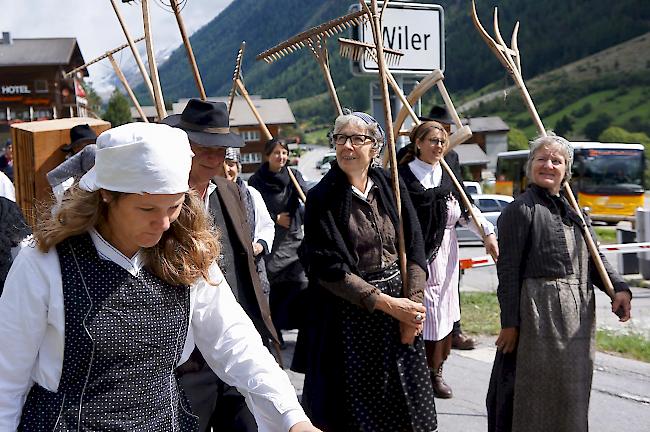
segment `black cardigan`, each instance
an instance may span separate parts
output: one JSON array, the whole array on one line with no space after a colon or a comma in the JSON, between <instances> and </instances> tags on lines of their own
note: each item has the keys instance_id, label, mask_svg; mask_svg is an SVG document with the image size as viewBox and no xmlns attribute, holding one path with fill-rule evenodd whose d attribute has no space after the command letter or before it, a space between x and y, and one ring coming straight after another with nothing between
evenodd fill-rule
<instances>
[{"instance_id":1,"label":"black cardigan","mask_svg":"<svg viewBox=\"0 0 650 432\"><path fill-rule=\"evenodd\" d=\"M305 236L300 251L301 260L311 280L337 281L343 278L346 272L361 276L350 250L348 223L350 215L350 204L352 196L351 186L345 174L334 162L330 170L317 185L309 191L305 214ZM418 220L407 191L400 182L402 214L407 259L416 263L426 271L427 265L424 253L424 245ZM398 219L394 196L391 186L389 173L380 168L370 168L368 175L378 188L378 193L395 227L395 231L398 232Z\"/></svg>"}]
</instances>

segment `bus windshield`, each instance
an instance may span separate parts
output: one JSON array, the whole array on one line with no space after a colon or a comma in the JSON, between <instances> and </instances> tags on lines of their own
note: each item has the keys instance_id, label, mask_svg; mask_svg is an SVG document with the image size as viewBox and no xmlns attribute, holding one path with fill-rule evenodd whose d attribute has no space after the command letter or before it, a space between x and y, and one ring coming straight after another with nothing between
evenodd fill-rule
<instances>
[{"instance_id":1,"label":"bus windshield","mask_svg":"<svg viewBox=\"0 0 650 432\"><path fill-rule=\"evenodd\" d=\"M585 193L596 194L610 194L643 193L643 152L638 150L598 149L586 149L580 151L576 151L574 165L575 180L578 181L580 190Z\"/></svg>"}]
</instances>

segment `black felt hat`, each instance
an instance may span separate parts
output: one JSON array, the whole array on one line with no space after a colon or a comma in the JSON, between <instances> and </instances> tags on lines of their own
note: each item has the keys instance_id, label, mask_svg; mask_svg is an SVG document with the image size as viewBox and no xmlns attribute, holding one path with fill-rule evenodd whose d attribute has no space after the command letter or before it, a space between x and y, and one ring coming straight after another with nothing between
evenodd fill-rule
<instances>
[{"instance_id":1,"label":"black felt hat","mask_svg":"<svg viewBox=\"0 0 650 432\"><path fill-rule=\"evenodd\" d=\"M449 124L449 125L453 124L453 120L449 114L448 110L444 106L435 105L431 109L427 117L418 117L422 121L436 121L440 123Z\"/></svg>"},{"instance_id":2,"label":"black felt hat","mask_svg":"<svg viewBox=\"0 0 650 432\"><path fill-rule=\"evenodd\" d=\"M95 143L97 137L96 133L92 130L88 124L83 124L74 126L70 130L70 144L64 145L61 151L68 152L72 151L75 146L87 144L91 143Z\"/></svg>"},{"instance_id":3,"label":"black felt hat","mask_svg":"<svg viewBox=\"0 0 650 432\"><path fill-rule=\"evenodd\" d=\"M170 126L179 128L185 131L188 135L190 141L205 147L244 147L244 142L240 135L231 132L229 124L229 115L226 104L222 102L203 101L199 99L190 99L183 112L179 115L170 115L161 121Z\"/></svg>"}]
</instances>

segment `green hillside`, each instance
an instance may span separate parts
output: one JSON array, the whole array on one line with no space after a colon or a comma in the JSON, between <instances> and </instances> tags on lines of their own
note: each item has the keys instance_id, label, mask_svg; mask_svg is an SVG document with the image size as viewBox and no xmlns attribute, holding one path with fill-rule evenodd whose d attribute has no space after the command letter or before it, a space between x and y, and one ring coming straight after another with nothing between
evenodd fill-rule
<instances>
[{"instance_id":1,"label":"green hillside","mask_svg":"<svg viewBox=\"0 0 650 432\"><path fill-rule=\"evenodd\" d=\"M299 32L345 13L353 0L236 0L217 17L194 34L191 39L207 92L211 95L225 95L229 91L236 52L242 39L247 41L243 67L245 81L249 92L267 97L285 97L289 99L300 123L311 127L330 122L334 112L325 94L326 89L318 66L307 50L301 50L271 65L254 61L257 54ZM508 41L516 17L521 23L519 42L523 57L524 76L531 77L539 75L647 32L650 28L650 3L646 0L622 0L615 2L600 0L548 0L544 2L533 0L499 0L501 30ZM503 81L504 71L472 27L469 0L421 1L421 3L440 3L445 10L446 54L446 83L454 97L470 93L498 80ZM349 70L349 63L338 56L335 38L331 38L330 45L333 78L343 105L361 109L367 108L369 78L353 78ZM166 101L198 95L183 49L177 49L159 69ZM478 0L479 14L487 28L491 28L493 3ZM145 102L148 96L140 87L138 93Z\"/></svg>"}]
</instances>

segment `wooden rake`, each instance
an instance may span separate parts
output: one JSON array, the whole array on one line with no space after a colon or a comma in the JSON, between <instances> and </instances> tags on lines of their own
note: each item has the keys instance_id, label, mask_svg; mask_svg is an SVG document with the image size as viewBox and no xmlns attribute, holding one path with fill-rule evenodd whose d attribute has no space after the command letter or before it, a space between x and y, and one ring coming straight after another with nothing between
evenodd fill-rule
<instances>
[{"instance_id":1,"label":"wooden rake","mask_svg":"<svg viewBox=\"0 0 650 432\"><path fill-rule=\"evenodd\" d=\"M138 101L127 80L113 56L116 53L130 46L128 43L108 51L104 54L90 61L85 64L70 71L64 74L65 79L71 76L93 64L98 62L106 58L108 58L116 74L120 80L131 100L144 122L148 122L147 117ZM142 41L145 37L140 37L132 42L135 43Z\"/></svg>"},{"instance_id":2,"label":"wooden rake","mask_svg":"<svg viewBox=\"0 0 650 432\"><path fill-rule=\"evenodd\" d=\"M247 103L253 114L257 120L263 135L267 141L273 139L273 137L271 133L253 102L242 80L241 69L242 60L245 47L245 42L242 42L237 57L233 77L233 85L230 92L228 105L229 113L234 102L235 93L238 92L244 99ZM288 166L287 171L300 199L303 203L306 201L306 197L292 171Z\"/></svg>"},{"instance_id":3,"label":"wooden rake","mask_svg":"<svg viewBox=\"0 0 650 432\"><path fill-rule=\"evenodd\" d=\"M470 138L473 134L468 126L463 126L450 98L442 81L444 77L440 71L437 70L423 81L431 82L429 88L434 84L442 85L443 92L443 98L448 109L452 116L457 127L457 131L452 134L449 139L450 145L447 147L446 152L450 151L454 147ZM448 173L460 195L461 199L468 210L472 220L481 234L484 241L486 237L482 228L479 224L473 209L471 203L459 181L444 159L440 162L443 169ZM370 55L370 59L376 62L376 47L373 45L351 40L343 40L346 47L345 54L349 52L361 59L363 55ZM402 110L411 116L417 127L421 122L411 106L412 102L405 97L401 89L388 69L387 68L386 75L389 83L403 104ZM399 127L403 121L398 125L394 124L395 141L397 138ZM389 161L389 156L387 152L383 165L387 166ZM358 53L362 49L366 50L366 53ZM493 256L494 259L498 258Z\"/></svg>"},{"instance_id":4,"label":"wooden rake","mask_svg":"<svg viewBox=\"0 0 650 432\"><path fill-rule=\"evenodd\" d=\"M490 49L508 71L521 93L528 111L532 117L540 136L548 136L546 131L526 86L521 71L521 58L517 42L517 37L519 29L519 21L515 24L511 40L511 47L507 46L500 32L498 22L498 9L494 7L494 25L496 41L486 32L478 17L474 0L472 0L472 19L477 30ZM564 192L572 206L581 219L583 232L590 254L596 265L599 274L605 286L605 290L609 297L613 300L615 296L614 288L605 268L596 245L587 226L581 210L567 181L564 188Z\"/></svg>"},{"instance_id":5,"label":"wooden rake","mask_svg":"<svg viewBox=\"0 0 650 432\"><path fill-rule=\"evenodd\" d=\"M255 59L262 60L269 64L303 48L308 48L318 63L324 76L330 97L337 111L338 115L342 115L342 109L333 82L329 66L329 56L327 48L327 38L344 31L352 26L361 25L367 20L366 12L362 10L348 14L319 25L303 32L259 54Z\"/></svg>"}]
</instances>

